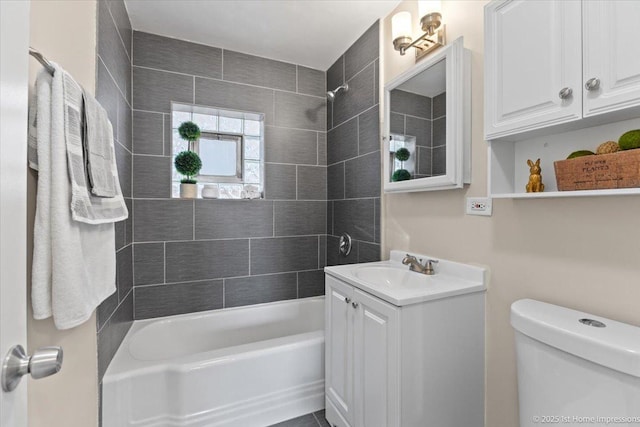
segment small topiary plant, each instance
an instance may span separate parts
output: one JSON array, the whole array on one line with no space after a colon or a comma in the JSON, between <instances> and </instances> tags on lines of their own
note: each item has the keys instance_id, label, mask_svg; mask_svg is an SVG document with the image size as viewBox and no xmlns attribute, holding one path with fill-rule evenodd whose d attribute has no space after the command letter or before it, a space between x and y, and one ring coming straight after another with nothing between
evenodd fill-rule
<instances>
[{"instance_id":1,"label":"small topiary plant","mask_svg":"<svg viewBox=\"0 0 640 427\"><path fill-rule=\"evenodd\" d=\"M202 166L202 162L198 154L192 151L181 151L175 158L174 165L178 173L186 177L180 181L184 184L194 184L198 181L193 177L197 176Z\"/></svg>"},{"instance_id":2,"label":"small topiary plant","mask_svg":"<svg viewBox=\"0 0 640 427\"><path fill-rule=\"evenodd\" d=\"M411 176L410 172L405 169L397 169L392 175L391 180L394 182L408 180L412 179L411 178Z\"/></svg>"},{"instance_id":3,"label":"small topiary plant","mask_svg":"<svg viewBox=\"0 0 640 427\"><path fill-rule=\"evenodd\" d=\"M395 155L396 159L400 161L405 161L409 159L410 155L410 151L406 148L398 148L400 149L396 150Z\"/></svg>"},{"instance_id":4,"label":"small topiary plant","mask_svg":"<svg viewBox=\"0 0 640 427\"><path fill-rule=\"evenodd\" d=\"M188 121L189 122L184 122L179 126L178 131L182 139L186 140L191 142L196 140L200 137L201 133L200 129L194 122Z\"/></svg>"}]
</instances>

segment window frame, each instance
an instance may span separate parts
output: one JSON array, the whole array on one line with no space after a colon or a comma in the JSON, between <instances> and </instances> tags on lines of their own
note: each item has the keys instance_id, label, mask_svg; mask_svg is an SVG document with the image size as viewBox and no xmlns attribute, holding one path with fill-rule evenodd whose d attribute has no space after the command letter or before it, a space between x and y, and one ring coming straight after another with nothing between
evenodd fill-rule
<instances>
[{"instance_id":1,"label":"window frame","mask_svg":"<svg viewBox=\"0 0 640 427\"><path fill-rule=\"evenodd\" d=\"M244 183L244 135L235 133L213 132L201 132L200 138L193 143L193 151L200 155L200 139L217 140L219 141L223 139L228 140L235 140L236 144L236 176L217 175L199 174L196 179L199 181L211 183Z\"/></svg>"}]
</instances>

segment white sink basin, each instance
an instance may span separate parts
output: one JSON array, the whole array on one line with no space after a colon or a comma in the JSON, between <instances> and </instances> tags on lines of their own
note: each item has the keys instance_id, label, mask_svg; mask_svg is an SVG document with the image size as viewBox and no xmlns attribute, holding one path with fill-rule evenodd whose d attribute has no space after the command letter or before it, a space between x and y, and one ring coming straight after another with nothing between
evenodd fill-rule
<instances>
[{"instance_id":1,"label":"white sink basin","mask_svg":"<svg viewBox=\"0 0 640 427\"><path fill-rule=\"evenodd\" d=\"M355 269L354 274L356 277L366 282L383 286L394 287L419 287L428 286L433 277L408 270L408 268L402 269L390 266L363 266Z\"/></svg>"},{"instance_id":2,"label":"white sink basin","mask_svg":"<svg viewBox=\"0 0 640 427\"><path fill-rule=\"evenodd\" d=\"M458 295L475 292L482 292L486 289L485 278L486 269L482 267L469 265L441 259L435 267L435 274L429 276L421 273L410 271L408 266L401 264L406 252L393 250L388 261L383 261L359 264L353 264L325 267L325 272L363 291L378 297L396 306L403 306ZM432 256L412 254L420 259L432 259Z\"/></svg>"}]
</instances>

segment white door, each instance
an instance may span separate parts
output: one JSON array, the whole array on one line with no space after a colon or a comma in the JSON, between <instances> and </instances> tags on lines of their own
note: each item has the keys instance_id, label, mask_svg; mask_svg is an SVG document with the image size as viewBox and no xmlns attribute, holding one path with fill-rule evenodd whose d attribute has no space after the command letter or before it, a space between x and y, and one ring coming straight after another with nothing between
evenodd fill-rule
<instances>
[{"instance_id":1,"label":"white door","mask_svg":"<svg viewBox=\"0 0 640 427\"><path fill-rule=\"evenodd\" d=\"M399 362L399 309L366 293L355 290L353 299L356 305L356 311L354 325L354 389L355 427L391 427L400 425L399 411L400 405L399 378L400 369Z\"/></svg>"},{"instance_id":2,"label":"white door","mask_svg":"<svg viewBox=\"0 0 640 427\"><path fill-rule=\"evenodd\" d=\"M485 10L485 137L490 139L580 119L582 115L582 96L581 2L577 0L551 1L508 0L489 3Z\"/></svg>"},{"instance_id":3,"label":"white door","mask_svg":"<svg viewBox=\"0 0 640 427\"><path fill-rule=\"evenodd\" d=\"M640 105L640 32L637 27L640 20L640 1L585 1L583 7L583 29L584 70L583 77L584 105L584 117L590 116Z\"/></svg>"},{"instance_id":4,"label":"white door","mask_svg":"<svg viewBox=\"0 0 640 427\"><path fill-rule=\"evenodd\" d=\"M346 284L326 274L325 319L325 346L326 350L325 363L325 386L327 399L331 400L340 414L349 424L353 426L353 319L355 310L352 305L353 301L353 288Z\"/></svg>"},{"instance_id":5,"label":"white door","mask_svg":"<svg viewBox=\"0 0 640 427\"><path fill-rule=\"evenodd\" d=\"M11 347L18 344L26 346L26 207L28 71L29 9L30 5L28 1L0 1L0 186L0 357L3 359ZM0 389L0 427L27 427L27 407L26 380L11 392L5 392Z\"/></svg>"}]
</instances>

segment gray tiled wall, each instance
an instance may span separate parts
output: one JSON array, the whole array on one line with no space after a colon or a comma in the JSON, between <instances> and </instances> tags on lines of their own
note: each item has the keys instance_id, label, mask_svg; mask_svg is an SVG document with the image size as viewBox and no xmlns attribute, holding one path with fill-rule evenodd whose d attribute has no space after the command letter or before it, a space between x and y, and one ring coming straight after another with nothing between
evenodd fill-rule
<instances>
[{"instance_id":1,"label":"gray tiled wall","mask_svg":"<svg viewBox=\"0 0 640 427\"><path fill-rule=\"evenodd\" d=\"M139 319L324 294L323 268L326 262L327 184L327 153L325 84L326 72L297 65L140 32L133 32L133 160L132 164L134 296L135 319ZM265 200L183 200L170 198L172 158L170 120L171 101L265 113Z\"/></svg>"},{"instance_id":2,"label":"gray tiled wall","mask_svg":"<svg viewBox=\"0 0 640 427\"><path fill-rule=\"evenodd\" d=\"M98 307L97 314L98 354L99 381L101 380L107 367L131 325L133 318L133 292L132 199L132 119L131 96L131 26L123 0L106 1L100 0L98 4L97 27L97 74L96 97L106 110L113 126L118 169L121 187L130 215L129 219L115 224L116 241L115 245L117 265L117 291L113 294Z\"/></svg>"},{"instance_id":3,"label":"gray tiled wall","mask_svg":"<svg viewBox=\"0 0 640 427\"><path fill-rule=\"evenodd\" d=\"M334 104L327 104L327 185L328 195L327 218L327 265L375 261L380 259L380 174L381 168L378 95L379 85L379 23L375 22L327 71L327 87L331 90L347 81L350 91L337 94ZM344 232L349 233L353 240L353 249L347 258L338 255L338 238Z\"/></svg>"},{"instance_id":4,"label":"gray tiled wall","mask_svg":"<svg viewBox=\"0 0 640 427\"><path fill-rule=\"evenodd\" d=\"M418 178L446 174L446 117L446 91L432 98L395 89L391 94L390 112L391 116L390 124L391 132L406 135L416 136L416 150L417 156L415 177Z\"/></svg>"}]
</instances>

